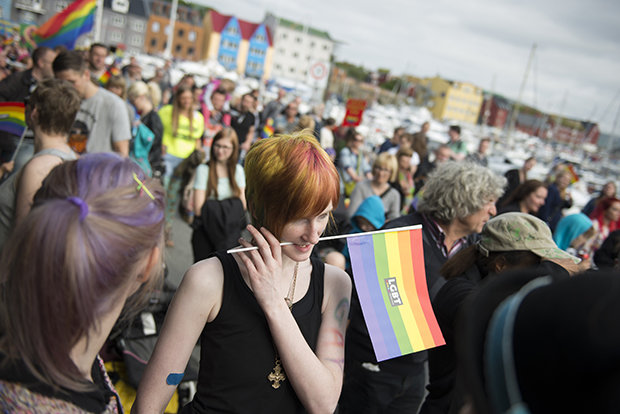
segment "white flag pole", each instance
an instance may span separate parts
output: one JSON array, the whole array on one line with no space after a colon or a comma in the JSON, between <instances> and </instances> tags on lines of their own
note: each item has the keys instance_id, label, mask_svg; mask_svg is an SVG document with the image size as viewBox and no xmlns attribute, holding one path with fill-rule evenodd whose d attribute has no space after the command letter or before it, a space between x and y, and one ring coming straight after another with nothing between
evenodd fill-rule
<instances>
[{"instance_id":1,"label":"white flag pole","mask_svg":"<svg viewBox=\"0 0 620 414\"><path fill-rule=\"evenodd\" d=\"M404 227L380 230L368 232L357 233L340 235L328 236L319 238L319 241L333 240L337 239L355 237L378 234L391 232L395 232L404 231L422 228L422 225L413 225ZM255 246L251 247L237 248L227 250L227 253L237 253L255 250L259 248ZM294 243L288 242L281 242L280 246L292 245Z\"/></svg>"}]
</instances>

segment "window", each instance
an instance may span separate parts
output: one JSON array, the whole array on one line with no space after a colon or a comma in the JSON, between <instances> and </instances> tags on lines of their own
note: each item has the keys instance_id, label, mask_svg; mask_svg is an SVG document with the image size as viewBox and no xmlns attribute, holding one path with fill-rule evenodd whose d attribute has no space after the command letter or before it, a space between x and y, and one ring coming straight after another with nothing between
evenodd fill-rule
<instances>
[{"instance_id":1,"label":"window","mask_svg":"<svg viewBox=\"0 0 620 414\"><path fill-rule=\"evenodd\" d=\"M230 35L237 35L238 32L236 27L231 25L226 29L226 33Z\"/></svg>"},{"instance_id":2,"label":"window","mask_svg":"<svg viewBox=\"0 0 620 414\"><path fill-rule=\"evenodd\" d=\"M150 42L151 47L156 47L157 45L157 40L156 38L152 38Z\"/></svg>"},{"instance_id":3,"label":"window","mask_svg":"<svg viewBox=\"0 0 620 414\"><path fill-rule=\"evenodd\" d=\"M138 20L132 19L131 22L131 29L136 32L144 32L145 28L145 22Z\"/></svg>"},{"instance_id":4,"label":"window","mask_svg":"<svg viewBox=\"0 0 620 414\"><path fill-rule=\"evenodd\" d=\"M117 15L113 15L112 18L112 25L118 27L124 27L125 23L125 17L123 16Z\"/></svg>"},{"instance_id":5,"label":"window","mask_svg":"<svg viewBox=\"0 0 620 414\"><path fill-rule=\"evenodd\" d=\"M297 58L298 57L298 53L296 52L294 52L293 55L294 58Z\"/></svg>"},{"instance_id":6,"label":"window","mask_svg":"<svg viewBox=\"0 0 620 414\"><path fill-rule=\"evenodd\" d=\"M177 33L178 35L178 37L183 38L184 34L185 34L184 29L179 29Z\"/></svg>"},{"instance_id":7,"label":"window","mask_svg":"<svg viewBox=\"0 0 620 414\"><path fill-rule=\"evenodd\" d=\"M283 69L282 68L280 64L276 64L275 67L277 70Z\"/></svg>"},{"instance_id":8,"label":"window","mask_svg":"<svg viewBox=\"0 0 620 414\"><path fill-rule=\"evenodd\" d=\"M323 44L323 50L327 51L328 49L329 51L329 45L325 44L324 46Z\"/></svg>"},{"instance_id":9,"label":"window","mask_svg":"<svg viewBox=\"0 0 620 414\"><path fill-rule=\"evenodd\" d=\"M181 44L177 44L175 48L175 51L178 53L182 51L182 46Z\"/></svg>"},{"instance_id":10,"label":"window","mask_svg":"<svg viewBox=\"0 0 620 414\"><path fill-rule=\"evenodd\" d=\"M290 67L289 70L290 73L295 73L295 69L294 67Z\"/></svg>"},{"instance_id":11,"label":"window","mask_svg":"<svg viewBox=\"0 0 620 414\"><path fill-rule=\"evenodd\" d=\"M287 34L286 33L282 33L280 36L281 39L285 39L287 38Z\"/></svg>"},{"instance_id":12,"label":"window","mask_svg":"<svg viewBox=\"0 0 620 414\"><path fill-rule=\"evenodd\" d=\"M139 47L142 46L143 42L143 40L141 36L137 35L131 35L129 43L133 46Z\"/></svg>"},{"instance_id":13,"label":"window","mask_svg":"<svg viewBox=\"0 0 620 414\"><path fill-rule=\"evenodd\" d=\"M195 50L194 49L193 47L188 47L187 52L188 55L193 55Z\"/></svg>"},{"instance_id":14,"label":"window","mask_svg":"<svg viewBox=\"0 0 620 414\"><path fill-rule=\"evenodd\" d=\"M256 36L255 39L257 42L261 42L261 43L265 41L264 35L260 34Z\"/></svg>"},{"instance_id":15,"label":"window","mask_svg":"<svg viewBox=\"0 0 620 414\"><path fill-rule=\"evenodd\" d=\"M301 43L302 42L302 38L301 37L297 37L296 40L297 43Z\"/></svg>"},{"instance_id":16,"label":"window","mask_svg":"<svg viewBox=\"0 0 620 414\"><path fill-rule=\"evenodd\" d=\"M55 8L56 12L60 12L66 8L69 4L69 1L58 1L56 2L56 6Z\"/></svg>"},{"instance_id":17,"label":"window","mask_svg":"<svg viewBox=\"0 0 620 414\"><path fill-rule=\"evenodd\" d=\"M111 35L110 37L112 41L117 42L121 42L124 40L124 36L122 32L116 31L112 31Z\"/></svg>"},{"instance_id":18,"label":"window","mask_svg":"<svg viewBox=\"0 0 620 414\"><path fill-rule=\"evenodd\" d=\"M190 42L194 42L196 39L196 32L194 31L190 31L188 34L188 39Z\"/></svg>"},{"instance_id":19,"label":"window","mask_svg":"<svg viewBox=\"0 0 620 414\"><path fill-rule=\"evenodd\" d=\"M156 21L154 22L153 22L151 27L151 31L155 33L158 33L160 29L160 23Z\"/></svg>"}]
</instances>

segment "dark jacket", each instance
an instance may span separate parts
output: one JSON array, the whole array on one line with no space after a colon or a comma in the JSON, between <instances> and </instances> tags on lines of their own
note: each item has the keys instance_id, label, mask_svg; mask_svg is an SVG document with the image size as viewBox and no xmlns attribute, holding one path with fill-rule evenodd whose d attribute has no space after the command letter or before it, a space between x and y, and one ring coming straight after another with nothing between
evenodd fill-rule
<instances>
[{"instance_id":1,"label":"dark jacket","mask_svg":"<svg viewBox=\"0 0 620 414\"><path fill-rule=\"evenodd\" d=\"M221 200L209 199L203 204L200 217L195 218L193 225L194 229L192 237L192 245L194 252L194 262L207 258L214 251L229 249L238 245L238 240L241 235L241 230L246 226L246 217L242 202L239 198L234 197L229 199Z\"/></svg>"}]
</instances>

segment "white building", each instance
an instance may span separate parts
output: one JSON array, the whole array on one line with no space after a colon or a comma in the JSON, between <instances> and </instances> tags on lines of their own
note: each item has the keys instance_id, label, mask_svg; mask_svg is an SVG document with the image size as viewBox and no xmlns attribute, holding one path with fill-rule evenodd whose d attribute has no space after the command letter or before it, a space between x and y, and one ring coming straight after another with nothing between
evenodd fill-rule
<instances>
[{"instance_id":1,"label":"white building","mask_svg":"<svg viewBox=\"0 0 620 414\"><path fill-rule=\"evenodd\" d=\"M330 63L335 43L328 33L314 28L287 20L268 13L265 18L265 24L269 27L273 37L273 63L271 77L277 81L307 85L315 91L314 97L320 97L326 87L330 68Z\"/></svg>"}]
</instances>

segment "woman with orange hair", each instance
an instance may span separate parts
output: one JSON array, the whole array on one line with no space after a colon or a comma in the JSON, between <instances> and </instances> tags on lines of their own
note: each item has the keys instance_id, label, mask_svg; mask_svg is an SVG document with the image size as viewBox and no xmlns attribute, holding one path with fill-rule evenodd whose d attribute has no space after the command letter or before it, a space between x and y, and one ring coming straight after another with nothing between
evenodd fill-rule
<instances>
[{"instance_id":1,"label":"woman with orange hair","mask_svg":"<svg viewBox=\"0 0 620 414\"><path fill-rule=\"evenodd\" d=\"M350 301L351 281L347 274L310 256L330 219L332 210L339 200L339 178L334 164L310 132L304 131L290 135L283 135L259 141L252 146L245 161L247 207L253 223L247 227L253 242L240 239L241 246L258 248L233 254L217 251L215 256L195 264L186 273L171 305L158 342L141 382L134 407L134 412L162 412L180 380L197 340L201 339L200 371L195 399L183 408L182 413L207 412L271 412L291 413L335 411L342 385L344 361L344 337ZM281 247L280 241L289 243Z\"/></svg>"}]
</instances>

